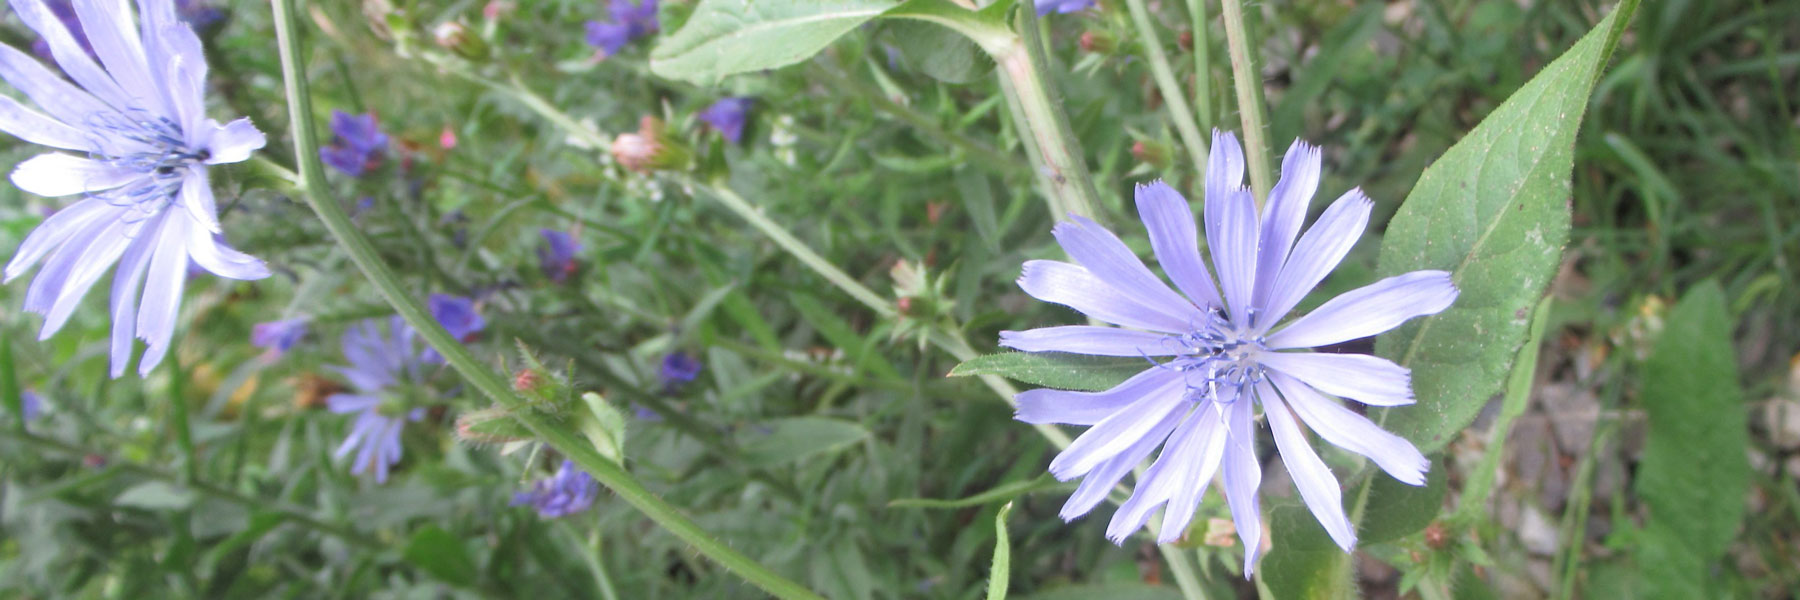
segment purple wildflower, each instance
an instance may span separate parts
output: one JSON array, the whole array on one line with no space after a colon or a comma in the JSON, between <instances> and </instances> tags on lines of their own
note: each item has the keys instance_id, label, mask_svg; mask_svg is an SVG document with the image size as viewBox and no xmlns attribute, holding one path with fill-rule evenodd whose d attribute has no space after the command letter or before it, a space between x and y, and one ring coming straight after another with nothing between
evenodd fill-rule
<instances>
[{"instance_id":1,"label":"purple wildflower","mask_svg":"<svg viewBox=\"0 0 1800 600\"><path fill-rule=\"evenodd\" d=\"M629 0L610 0L608 7L610 22L590 21L586 24L588 44L601 48L608 55L615 55L630 42L658 31L660 26L657 16L657 0L641 0L640 4Z\"/></svg>"},{"instance_id":2,"label":"purple wildflower","mask_svg":"<svg viewBox=\"0 0 1800 600\"><path fill-rule=\"evenodd\" d=\"M243 161L265 144L265 137L245 118L222 125L204 115L205 63L199 38L176 17L172 0L142 0L141 29L124 3L79 3L77 12L100 60L97 65L43 0L13 0L14 12L45 39L68 80L12 47L0 45L0 76L39 106L41 113L9 97L0 98L0 128L26 141L71 151L43 153L18 165L10 179L19 188L44 197L82 196L46 220L28 236L4 270L9 282L40 262L44 265L26 293L24 308L46 316L40 336L48 338L64 325L88 290L116 263L112 289L111 376L123 376L137 337L149 343L137 370L146 375L168 353L190 262L225 278L251 280L270 275L263 262L226 246L214 234L222 232L208 177L208 166Z\"/></svg>"},{"instance_id":3,"label":"purple wildflower","mask_svg":"<svg viewBox=\"0 0 1800 600\"><path fill-rule=\"evenodd\" d=\"M350 327L342 336L342 349L349 366L333 367L346 378L355 392L334 394L325 400L330 411L341 414L358 413L349 432L334 456L340 459L356 451L350 472L360 475L373 469L378 482L386 482L391 466L399 462L402 452L400 437L406 421L418 421L425 415L422 408L407 410L389 401L401 387L421 379L421 366L425 363L417 333L398 316L390 317L385 335L379 319L368 319Z\"/></svg>"},{"instance_id":4,"label":"purple wildflower","mask_svg":"<svg viewBox=\"0 0 1800 600\"><path fill-rule=\"evenodd\" d=\"M1043 16L1053 12L1061 14L1065 14L1087 9L1094 5L1094 0L1035 0L1036 11L1039 16Z\"/></svg>"},{"instance_id":5,"label":"purple wildflower","mask_svg":"<svg viewBox=\"0 0 1800 600\"><path fill-rule=\"evenodd\" d=\"M485 321L476 309L474 301L469 298L438 293L432 293L428 299L428 308L435 319L456 339L464 342L471 341L474 335L485 328Z\"/></svg>"},{"instance_id":6,"label":"purple wildflower","mask_svg":"<svg viewBox=\"0 0 1800 600\"><path fill-rule=\"evenodd\" d=\"M272 361L280 357L300 341L307 333L309 319L304 317L259 323L253 326L251 337L252 345L265 349L265 359Z\"/></svg>"},{"instance_id":7,"label":"purple wildflower","mask_svg":"<svg viewBox=\"0 0 1800 600\"><path fill-rule=\"evenodd\" d=\"M696 379L702 369L702 364L698 359L683 352L675 352L665 356L661 363L659 371L659 378L666 392L672 393Z\"/></svg>"},{"instance_id":8,"label":"purple wildflower","mask_svg":"<svg viewBox=\"0 0 1800 600\"><path fill-rule=\"evenodd\" d=\"M569 233L551 229L541 229L540 232L546 243L537 250L542 270L548 278L557 283L563 282L575 273L578 266L574 256L583 248Z\"/></svg>"},{"instance_id":9,"label":"purple wildflower","mask_svg":"<svg viewBox=\"0 0 1800 600\"><path fill-rule=\"evenodd\" d=\"M1259 219L1251 192L1241 186L1244 156L1234 136L1216 132L1206 179L1205 222L1218 288L1201 258L1188 202L1161 181L1138 187L1135 198L1155 255L1181 294L1164 285L1116 236L1090 220L1078 217L1053 229L1055 237L1077 264L1043 260L1027 261L1019 286L1039 300L1067 305L1095 319L1128 327L1067 326L1001 333L1001 345L1025 351L1055 351L1094 355L1167 358L1112 389L1095 393L1040 389L1019 394L1018 420L1092 426L1051 462L1050 471L1060 480L1084 479L1060 512L1068 520L1090 512L1122 478L1161 445L1161 453L1111 519L1107 535L1117 543L1144 526L1156 507L1167 504L1158 542L1181 539L1211 479L1223 469L1224 493L1245 548L1246 575L1253 567L1262 531L1256 494L1262 476L1255 449L1254 404L1261 403L1279 451L1307 505L1340 547L1351 549L1356 539L1341 504L1339 483L1306 441L1301 422L1329 443L1368 457L1401 482L1422 486L1429 463L1415 447L1340 404L1334 396L1382 407L1413 403L1409 370L1377 356L1297 351L1375 335L1414 317L1442 312L1458 295L1448 272L1418 271L1388 278L1338 296L1304 316L1275 327L1343 258L1365 228L1373 203L1356 188L1336 200L1304 235L1298 235L1320 175L1319 149L1297 141L1286 154L1280 179Z\"/></svg>"},{"instance_id":10,"label":"purple wildflower","mask_svg":"<svg viewBox=\"0 0 1800 600\"><path fill-rule=\"evenodd\" d=\"M511 505L516 506L528 504L533 506L543 518L556 518L584 511L590 507L599 493L599 485L590 475L580 470L570 460L564 460L557 472L551 477L538 480L529 491L517 492Z\"/></svg>"},{"instance_id":11,"label":"purple wildflower","mask_svg":"<svg viewBox=\"0 0 1800 600\"><path fill-rule=\"evenodd\" d=\"M720 132L725 139L734 144L740 142L745 126L752 100L744 97L727 97L717 101L699 113L698 118Z\"/></svg>"},{"instance_id":12,"label":"purple wildflower","mask_svg":"<svg viewBox=\"0 0 1800 600\"><path fill-rule=\"evenodd\" d=\"M388 145L388 136L379 129L378 122L373 114L355 115L334 109L330 126L334 136L331 145L319 148L320 157L323 162L352 177L359 177L379 164L380 157Z\"/></svg>"},{"instance_id":13,"label":"purple wildflower","mask_svg":"<svg viewBox=\"0 0 1800 600\"><path fill-rule=\"evenodd\" d=\"M21 419L26 422L34 421L41 412L42 401L40 397L35 393L29 390L25 390L21 392Z\"/></svg>"}]
</instances>

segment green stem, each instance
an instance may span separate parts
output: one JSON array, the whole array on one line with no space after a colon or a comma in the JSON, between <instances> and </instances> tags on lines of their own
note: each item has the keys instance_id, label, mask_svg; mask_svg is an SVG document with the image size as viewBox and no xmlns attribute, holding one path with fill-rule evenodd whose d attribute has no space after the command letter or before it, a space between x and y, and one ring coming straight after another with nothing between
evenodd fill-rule
<instances>
[{"instance_id":1,"label":"green stem","mask_svg":"<svg viewBox=\"0 0 1800 600\"><path fill-rule=\"evenodd\" d=\"M1006 36L998 40L989 39L977 40L997 63L999 75L1012 90L1028 134L1033 138L1042 166L1038 174L1060 199L1062 211L1099 220L1096 204L1096 193L1079 144L1072 134L1059 102L1053 97L1045 65L1045 58L1037 41L1034 13L1027 7L1020 10L1022 17L1017 28L1023 35ZM1059 212L1052 218L1063 218Z\"/></svg>"},{"instance_id":2,"label":"green stem","mask_svg":"<svg viewBox=\"0 0 1800 600\"><path fill-rule=\"evenodd\" d=\"M1156 547L1167 564L1184 598L1188 600L1206 600L1206 594L1187 554L1180 548L1172 544L1161 544Z\"/></svg>"},{"instance_id":3,"label":"green stem","mask_svg":"<svg viewBox=\"0 0 1800 600\"><path fill-rule=\"evenodd\" d=\"M317 151L317 141L307 83L300 64L300 43L296 36L291 0L271 0L303 194L324 224L383 297L468 382L503 407L513 410L514 417L540 440L558 450L646 516L722 566L779 598L814 598L820 597L716 540L681 513L648 490L618 464L605 457L565 423L526 409L526 400L513 394L506 380L480 362L436 321L381 261L375 249L349 219L336 199L329 197ZM567 129L575 123L558 123Z\"/></svg>"},{"instance_id":4,"label":"green stem","mask_svg":"<svg viewBox=\"0 0 1800 600\"><path fill-rule=\"evenodd\" d=\"M1243 129L1246 162L1258 208L1265 202L1272 186L1265 109L1262 97L1261 78L1255 59L1251 52L1241 0L1222 0L1222 14L1225 27L1235 90Z\"/></svg>"},{"instance_id":5,"label":"green stem","mask_svg":"<svg viewBox=\"0 0 1800 600\"><path fill-rule=\"evenodd\" d=\"M1130 14L1144 46L1152 75L1165 102L1165 107L1169 113L1192 161L1197 174L1204 176L1208 150L1194 119L1194 113L1186 101L1184 92L1171 67L1144 0L1126 0Z\"/></svg>"},{"instance_id":6,"label":"green stem","mask_svg":"<svg viewBox=\"0 0 1800 600\"><path fill-rule=\"evenodd\" d=\"M806 266L859 301L884 318L891 318L897 314L895 308L885 298L862 285L849 275L819 255L732 190L722 185L701 184L697 186L749 223Z\"/></svg>"},{"instance_id":7,"label":"green stem","mask_svg":"<svg viewBox=\"0 0 1800 600\"><path fill-rule=\"evenodd\" d=\"M1210 66L1210 45L1207 32L1206 9L1203 0L1188 0L1187 4L1190 13L1192 44L1195 55L1194 64L1194 103L1201 131L1209 131L1215 126L1212 111ZM1204 177L1204 169L1200 174Z\"/></svg>"}]
</instances>

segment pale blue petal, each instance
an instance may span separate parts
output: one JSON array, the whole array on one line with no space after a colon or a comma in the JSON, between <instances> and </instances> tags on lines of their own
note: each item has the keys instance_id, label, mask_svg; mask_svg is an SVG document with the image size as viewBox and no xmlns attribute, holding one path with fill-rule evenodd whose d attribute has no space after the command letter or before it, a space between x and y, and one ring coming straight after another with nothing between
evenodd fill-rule
<instances>
[{"instance_id":1,"label":"pale blue petal","mask_svg":"<svg viewBox=\"0 0 1800 600\"><path fill-rule=\"evenodd\" d=\"M1252 402L1245 398L1226 409L1227 429L1227 443L1223 455L1224 485L1227 502L1239 536L1245 547L1245 575L1247 579L1252 575L1262 536L1258 491L1261 479L1261 469L1255 449L1254 439L1255 429L1251 418Z\"/></svg>"},{"instance_id":2,"label":"pale blue petal","mask_svg":"<svg viewBox=\"0 0 1800 600\"><path fill-rule=\"evenodd\" d=\"M51 313L69 278L82 263L87 252L112 226L114 222L95 221L73 234L48 257L28 288L23 304L24 310L46 315ZM41 330L40 339L46 339L56 331L47 326L51 323L46 322L46 327Z\"/></svg>"},{"instance_id":3,"label":"pale blue petal","mask_svg":"<svg viewBox=\"0 0 1800 600\"><path fill-rule=\"evenodd\" d=\"M1125 451L1101 464L1082 478L1081 483L1063 506L1059 514L1066 522L1088 513L1103 500L1125 475L1141 464L1148 455L1168 437L1183 416L1182 411L1171 411L1157 425Z\"/></svg>"},{"instance_id":4,"label":"pale blue petal","mask_svg":"<svg viewBox=\"0 0 1800 600\"><path fill-rule=\"evenodd\" d=\"M1328 274L1335 268L1360 237L1369 219L1373 204L1359 189L1352 189L1334 202L1302 237L1284 264L1257 321L1265 329L1277 322L1290 311Z\"/></svg>"},{"instance_id":5,"label":"pale blue petal","mask_svg":"<svg viewBox=\"0 0 1800 600\"><path fill-rule=\"evenodd\" d=\"M254 280L268 277L271 273L267 266L260 260L231 248L216 236L198 228L192 228L188 245L191 257L200 267L216 275L230 279L243 280Z\"/></svg>"},{"instance_id":6,"label":"pale blue petal","mask_svg":"<svg viewBox=\"0 0 1800 600\"><path fill-rule=\"evenodd\" d=\"M123 0L74 0L73 4L87 38L109 75L132 100L131 105L149 109L157 116L173 117L166 104L143 50L130 8Z\"/></svg>"},{"instance_id":7,"label":"pale blue petal","mask_svg":"<svg viewBox=\"0 0 1800 600\"><path fill-rule=\"evenodd\" d=\"M1256 255L1259 233L1253 195L1247 190L1237 190L1225 194L1217 200L1208 198L1206 219L1207 233L1213 261L1233 322L1249 323L1256 275Z\"/></svg>"},{"instance_id":8,"label":"pale blue petal","mask_svg":"<svg viewBox=\"0 0 1800 600\"><path fill-rule=\"evenodd\" d=\"M1327 442L1351 452L1367 457L1383 470L1398 480L1411 485L1424 485L1430 462L1410 442L1383 429L1365 417L1343 406L1336 400L1322 396L1304 383L1279 373L1271 373L1271 380L1279 390L1289 407L1293 409L1305 424Z\"/></svg>"},{"instance_id":9,"label":"pale blue petal","mask_svg":"<svg viewBox=\"0 0 1800 600\"><path fill-rule=\"evenodd\" d=\"M1220 426L1219 412L1215 405L1207 405L1196 411L1202 420L1198 434L1204 437L1195 443L1194 447L1178 466L1183 469L1181 486L1174 490L1165 510L1164 521L1158 537L1158 543L1170 543L1179 540L1186 532L1209 485L1219 470L1228 436L1226 430Z\"/></svg>"},{"instance_id":10,"label":"pale blue petal","mask_svg":"<svg viewBox=\"0 0 1800 600\"><path fill-rule=\"evenodd\" d=\"M1124 410L1152 394L1165 393L1174 386L1183 384L1182 374L1174 369L1157 367L1147 369L1111 389L1099 392L1081 392L1043 388L1025 391L1015 396L1017 407L1015 417L1019 421L1034 424L1094 425Z\"/></svg>"},{"instance_id":11,"label":"pale blue petal","mask_svg":"<svg viewBox=\"0 0 1800 600\"><path fill-rule=\"evenodd\" d=\"M214 198L206 168L198 166L191 166L184 171L182 184L177 194L181 204L186 210L187 216L191 219L197 233L206 234L221 232Z\"/></svg>"},{"instance_id":12,"label":"pale blue petal","mask_svg":"<svg viewBox=\"0 0 1800 600\"><path fill-rule=\"evenodd\" d=\"M1171 333L1187 331L1192 324L1185 317L1169 315L1150 308L1113 288L1081 266L1051 260L1032 260L1025 263L1018 284L1027 294L1042 301L1066 305L1090 317L1114 324L1141 329Z\"/></svg>"},{"instance_id":13,"label":"pale blue petal","mask_svg":"<svg viewBox=\"0 0 1800 600\"><path fill-rule=\"evenodd\" d=\"M213 130L206 146L212 154L205 164L213 165L239 162L248 159L254 151L262 148L266 143L266 136L261 132L246 118L241 118L219 127L216 122L208 121L206 127Z\"/></svg>"},{"instance_id":14,"label":"pale blue petal","mask_svg":"<svg viewBox=\"0 0 1800 600\"><path fill-rule=\"evenodd\" d=\"M0 44L0 77L31 99L33 103L55 119L72 127L80 127L88 115L97 112L110 110L109 106L85 91L70 83L59 74L52 71L27 54L8 45Z\"/></svg>"},{"instance_id":15,"label":"pale blue petal","mask_svg":"<svg viewBox=\"0 0 1800 600\"><path fill-rule=\"evenodd\" d=\"M31 143L64 149L91 152L97 151L87 134L56 119L25 107L10 97L0 95L0 130Z\"/></svg>"},{"instance_id":16,"label":"pale blue petal","mask_svg":"<svg viewBox=\"0 0 1800 600\"><path fill-rule=\"evenodd\" d=\"M363 394L346 394L340 393L331 395L326 398L326 403L328 410L334 413L344 414L363 411L375 408L380 404L381 400L379 396Z\"/></svg>"},{"instance_id":17,"label":"pale blue petal","mask_svg":"<svg viewBox=\"0 0 1800 600\"><path fill-rule=\"evenodd\" d=\"M1399 406L1413 403L1409 370L1388 360L1370 355L1317 353L1269 352L1259 355L1258 359L1262 365L1295 378L1322 392L1376 406Z\"/></svg>"},{"instance_id":18,"label":"pale blue petal","mask_svg":"<svg viewBox=\"0 0 1800 600\"><path fill-rule=\"evenodd\" d=\"M157 247L149 269L142 303L139 309L137 333L148 345L139 363L139 374L144 377L159 363L169 349L179 313L181 296L186 282L189 254L186 247L189 225L187 218L167 218L162 221L161 231L157 233Z\"/></svg>"},{"instance_id":19,"label":"pale blue petal","mask_svg":"<svg viewBox=\"0 0 1800 600\"><path fill-rule=\"evenodd\" d=\"M1101 463L1118 455L1151 431L1169 412L1186 407L1181 377L1167 378L1163 385L1153 390L1139 401L1107 418L1081 434L1076 440L1053 459L1049 467L1050 472L1060 480L1066 481L1084 475Z\"/></svg>"},{"instance_id":20,"label":"pale blue petal","mask_svg":"<svg viewBox=\"0 0 1800 600\"><path fill-rule=\"evenodd\" d=\"M351 430L334 453L334 458L341 459L360 446L364 446L362 442L373 432L376 425L373 412L365 411L353 420ZM360 466L364 463L359 456L358 460L352 464L352 473L359 473Z\"/></svg>"},{"instance_id":21,"label":"pale blue petal","mask_svg":"<svg viewBox=\"0 0 1800 600\"><path fill-rule=\"evenodd\" d=\"M1076 262L1114 289L1144 305L1166 315L1185 321L1196 321L1204 316L1194 304L1175 292L1153 274L1143 263L1117 236L1094 221L1080 216L1072 216L1073 221L1060 223L1053 228L1053 234L1060 244Z\"/></svg>"},{"instance_id":22,"label":"pale blue petal","mask_svg":"<svg viewBox=\"0 0 1800 600\"><path fill-rule=\"evenodd\" d=\"M155 219L145 223L135 235L132 243L123 254L115 271L110 298L112 325L110 352L110 377L117 378L123 376L130 360L135 345L137 305L142 282L146 274L153 253L156 236L144 232L153 232L160 228L160 215Z\"/></svg>"},{"instance_id":23,"label":"pale blue petal","mask_svg":"<svg viewBox=\"0 0 1800 600\"><path fill-rule=\"evenodd\" d=\"M1266 382L1260 385L1258 394L1284 464L1289 472L1304 502L1335 542L1348 552L1356 542L1355 532L1343 508L1341 487L1334 475L1310 446L1293 415Z\"/></svg>"},{"instance_id":24,"label":"pale blue petal","mask_svg":"<svg viewBox=\"0 0 1800 600\"><path fill-rule=\"evenodd\" d=\"M41 196L52 197L98 192L115 188L143 177L143 172L119 168L105 162L56 152L38 155L19 164L11 174L11 181L21 189Z\"/></svg>"},{"instance_id":25,"label":"pale blue petal","mask_svg":"<svg viewBox=\"0 0 1800 600\"><path fill-rule=\"evenodd\" d=\"M999 345L1026 352L1043 352L1048 351L1107 356L1168 356L1177 354L1183 349L1168 342L1172 339L1166 335L1112 327L1084 326L1060 326L1018 331L1001 331Z\"/></svg>"},{"instance_id":26,"label":"pale blue petal","mask_svg":"<svg viewBox=\"0 0 1800 600\"><path fill-rule=\"evenodd\" d=\"M46 42L55 60L65 73L89 93L118 110L125 110L135 106L117 83L90 58L87 52L72 36L61 20L51 13L41 0L11 0L14 11L26 25L38 33ZM71 124L80 125L72 120Z\"/></svg>"},{"instance_id":27,"label":"pale blue petal","mask_svg":"<svg viewBox=\"0 0 1800 600\"><path fill-rule=\"evenodd\" d=\"M1270 349L1306 348L1328 345L1375 335L1392 329L1411 318L1438 313L1451 305L1459 294L1448 272L1441 271L1417 271L1381 280L1367 286L1341 294L1267 338L1266 343Z\"/></svg>"},{"instance_id":28,"label":"pale blue petal","mask_svg":"<svg viewBox=\"0 0 1800 600\"><path fill-rule=\"evenodd\" d=\"M97 197L82 200L51 215L28 235L5 269L5 281L9 282L21 275L53 250L59 248L79 232L85 231L97 221L116 219L120 211Z\"/></svg>"},{"instance_id":29,"label":"pale blue petal","mask_svg":"<svg viewBox=\"0 0 1800 600\"><path fill-rule=\"evenodd\" d=\"M1209 155L1205 182L1206 208L1209 212L1214 202L1242 189L1245 166L1242 148L1233 134L1214 129L1212 139L1213 145ZM1206 214L1208 220L1215 218L1210 214Z\"/></svg>"},{"instance_id":30,"label":"pale blue petal","mask_svg":"<svg viewBox=\"0 0 1800 600\"><path fill-rule=\"evenodd\" d=\"M1191 475L1189 467L1198 462L1202 444L1212 432L1217 418L1209 419L1206 413L1212 412L1208 405L1202 403L1197 410L1183 410L1176 413L1184 416L1183 421L1168 439L1157 459L1138 480L1131 495L1114 514L1108 526L1105 536L1116 544L1122 544L1126 538L1144 527L1154 510L1168 503L1177 491L1185 487L1185 480Z\"/></svg>"},{"instance_id":31,"label":"pale blue petal","mask_svg":"<svg viewBox=\"0 0 1800 600\"><path fill-rule=\"evenodd\" d=\"M1222 303L1210 272L1201 259L1193 215L1186 199L1179 192L1159 180L1137 187L1135 195L1140 218L1147 229L1154 253L1160 265L1181 291L1193 302L1208 308L1222 307Z\"/></svg>"},{"instance_id":32,"label":"pale blue petal","mask_svg":"<svg viewBox=\"0 0 1800 600\"><path fill-rule=\"evenodd\" d=\"M58 292L50 311L45 316L44 331L53 333L61 328L79 305L81 300L103 274L112 268L133 240L127 231L132 225L116 221L100 229L94 243L84 250Z\"/></svg>"},{"instance_id":33,"label":"pale blue petal","mask_svg":"<svg viewBox=\"0 0 1800 600\"><path fill-rule=\"evenodd\" d=\"M1281 268L1301 228L1311 200L1317 189L1321 173L1321 154L1319 148L1297 139L1290 147L1283 160L1280 179L1271 192L1263 214L1254 302L1258 306L1264 306Z\"/></svg>"}]
</instances>

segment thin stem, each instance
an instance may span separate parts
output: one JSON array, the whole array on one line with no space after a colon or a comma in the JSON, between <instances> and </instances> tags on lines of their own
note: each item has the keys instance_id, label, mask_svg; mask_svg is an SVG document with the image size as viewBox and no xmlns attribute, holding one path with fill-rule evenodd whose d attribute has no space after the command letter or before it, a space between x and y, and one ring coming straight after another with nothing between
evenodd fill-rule
<instances>
[{"instance_id":1,"label":"thin stem","mask_svg":"<svg viewBox=\"0 0 1800 600\"><path fill-rule=\"evenodd\" d=\"M1208 150L1194 119L1194 113L1186 101L1184 92L1171 67L1144 0L1127 0L1126 3L1145 50L1152 75L1165 102L1165 106L1192 161L1197 174L1204 174Z\"/></svg>"},{"instance_id":2,"label":"thin stem","mask_svg":"<svg viewBox=\"0 0 1800 600\"><path fill-rule=\"evenodd\" d=\"M1206 9L1203 0L1187 0L1191 23L1191 38L1194 55L1194 104L1201 131L1208 131L1214 128L1211 96L1210 47L1207 30Z\"/></svg>"},{"instance_id":3,"label":"thin stem","mask_svg":"<svg viewBox=\"0 0 1800 600\"><path fill-rule=\"evenodd\" d=\"M1269 144L1267 139L1265 107L1263 103L1260 72L1251 51L1241 0L1222 0L1222 14L1225 27L1235 90L1242 124L1247 165L1258 209L1265 202L1272 185L1269 161Z\"/></svg>"},{"instance_id":4,"label":"thin stem","mask_svg":"<svg viewBox=\"0 0 1800 600\"><path fill-rule=\"evenodd\" d=\"M1187 554L1180 548L1171 544L1160 544L1156 546L1167 564L1184 598L1188 600L1206 600L1206 594Z\"/></svg>"},{"instance_id":5,"label":"thin stem","mask_svg":"<svg viewBox=\"0 0 1800 600\"><path fill-rule=\"evenodd\" d=\"M1046 61L1037 38L1034 14L1028 6L1020 10L1023 18L1016 28L1023 34L1006 37L1004 42L984 44L984 48L996 61L999 74L1011 89L1029 134L1034 140L1042 165L1038 174L1061 199L1061 210L1077 215L1100 220L1096 208L1096 193L1078 142L1072 134L1060 104L1053 96L1045 66ZM1060 218L1062 214L1053 214L1052 218Z\"/></svg>"},{"instance_id":6,"label":"thin stem","mask_svg":"<svg viewBox=\"0 0 1800 600\"><path fill-rule=\"evenodd\" d=\"M897 314L895 308L885 298L862 285L849 275L819 255L732 190L725 186L704 184L698 186L745 220L806 266L859 301L884 318L891 318Z\"/></svg>"},{"instance_id":7,"label":"thin stem","mask_svg":"<svg viewBox=\"0 0 1800 600\"><path fill-rule=\"evenodd\" d=\"M317 151L317 141L307 83L300 66L300 47L290 0L271 0L301 181L305 199L385 300L468 382L503 407L514 410L513 416L540 440L558 450L646 516L722 566L777 597L815 599L819 596L712 538L678 510L653 494L618 464L605 457L564 422L525 409L527 400L513 394L506 380L477 360L466 348L455 340L400 283L334 198L329 197ZM566 129L579 124L561 123Z\"/></svg>"}]
</instances>

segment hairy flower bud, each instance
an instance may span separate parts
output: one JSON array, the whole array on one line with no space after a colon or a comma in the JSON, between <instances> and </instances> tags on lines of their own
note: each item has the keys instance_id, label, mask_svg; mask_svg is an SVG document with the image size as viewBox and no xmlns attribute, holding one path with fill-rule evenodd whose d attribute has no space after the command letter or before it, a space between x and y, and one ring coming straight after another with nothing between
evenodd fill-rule
<instances>
[{"instance_id":1,"label":"hairy flower bud","mask_svg":"<svg viewBox=\"0 0 1800 600\"><path fill-rule=\"evenodd\" d=\"M448 21L435 26L432 31L434 42L439 46L465 59L476 61L485 59L489 54L489 47L481 38L461 23L453 21Z\"/></svg>"},{"instance_id":2,"label":"hairy flower bud","mask_svg":"<svg viewBox=\"0 0 1800 600\"><path fill-rule=\"evenodd\" d=\"M616 136L610 148L611 154L620 165L641 174L656 170L671 170L683 168L689 163L690 154L680 142L668 135L664 124L652 115L641 118L639 130L634 133L623 133Z\"/></svg>"}]
</instances>

